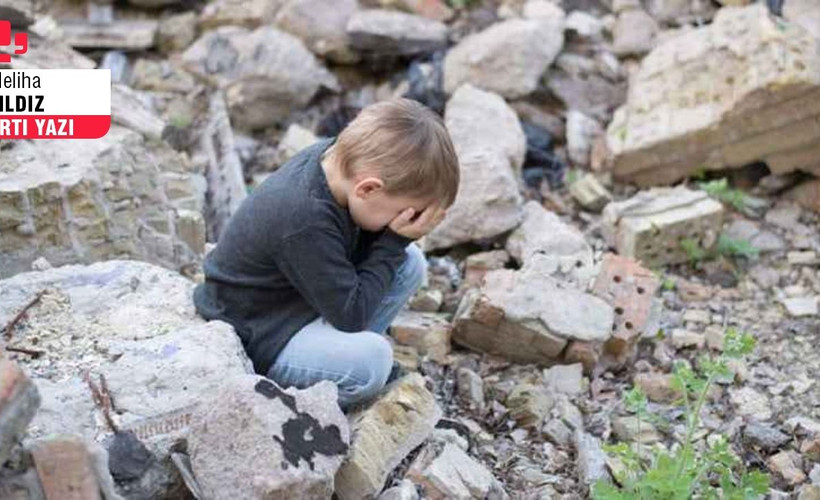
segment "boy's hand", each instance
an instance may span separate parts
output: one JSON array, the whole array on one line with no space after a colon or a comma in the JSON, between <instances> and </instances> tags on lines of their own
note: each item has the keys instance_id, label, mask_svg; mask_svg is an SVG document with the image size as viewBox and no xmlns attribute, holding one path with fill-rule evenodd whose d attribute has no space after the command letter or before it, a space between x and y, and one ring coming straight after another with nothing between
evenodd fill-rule
<instances>
[{"instance_id":1,"label":"boy's hand","mask_svg":"<svg viewBox=\"0 0 820 500\"><path fill-rule=\"evenodd\" d=\"M420 238L428 233L439 224L446 214L447 209L440 205L431 205L427 207L416 217L415 210L411 208L407 208L396 217L389 225L390 229L399 234L408 238L416 239Z\"/></svg>"}]
</instances>

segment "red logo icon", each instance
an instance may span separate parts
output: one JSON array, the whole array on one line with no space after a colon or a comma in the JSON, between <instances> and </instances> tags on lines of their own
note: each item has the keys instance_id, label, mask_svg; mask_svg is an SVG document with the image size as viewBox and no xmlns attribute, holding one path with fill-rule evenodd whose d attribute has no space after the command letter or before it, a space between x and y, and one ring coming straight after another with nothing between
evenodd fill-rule
<instances>
[{"instance_id":1,"label":"red logo icon","mask_svg":"<svg viewBox=\"0 0 820 500\"><path fill-rule=\"evenodd\" d=\"M12 41L11 25L10 21L4 20L0 20L0 46L5 47L11 45ZM14 34L14 54L24 54L27 52L28 44L28 34L19 32ZM0 63L11 63L11 55L7 53L0 53Z\"/></svg>"}]
</instances>

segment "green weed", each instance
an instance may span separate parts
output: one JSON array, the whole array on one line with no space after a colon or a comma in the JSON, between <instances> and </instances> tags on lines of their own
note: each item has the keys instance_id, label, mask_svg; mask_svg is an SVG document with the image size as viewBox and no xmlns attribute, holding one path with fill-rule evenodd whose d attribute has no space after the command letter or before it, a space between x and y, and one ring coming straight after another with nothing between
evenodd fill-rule
<instances>
[{"instance_id":1,"label":"green weed","mask_svg":"<svg viewBox=\"0 0 820 500\"><path fill-rule=\"evenodd\" d=\"M684 500L692 498L746 500L756 499L768 492L770 479L764 472L748 471L733 452L726 438L722 436L708 446L697 447L694 438L700 422L700 414L710 389L716 380L731 376L728 364L729 360L742 358L754 350L755 338L730 328L725 335L723 353L715 359L705 356L700 359L698 373L683 362L676 363L673 373L673 387L683 395L678 403L683 407L686 429L684 440L670 451L655 448L650 459L646 458L639 442L636 449L625 443L605 446L605 450L619 459L622 466L615 478L616 484L599 481L592 488L592 498L599 500ZM640 422L648 420L646 395L638 388L634 388L624 394L624 403L627 409L636 414Z\"/></svg>"}]
</instances>

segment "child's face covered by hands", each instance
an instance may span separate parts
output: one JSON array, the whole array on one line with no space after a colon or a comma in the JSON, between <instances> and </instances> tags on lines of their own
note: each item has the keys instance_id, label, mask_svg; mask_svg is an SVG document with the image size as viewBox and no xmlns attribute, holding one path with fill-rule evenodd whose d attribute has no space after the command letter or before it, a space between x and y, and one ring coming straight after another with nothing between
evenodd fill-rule
<instances>
[{"instance_id":1,"label":"child's face covered by hands","mask_svg":"<svg viewBox=\"0 0 820 500\"><path fill-rule=\"evenodd\" d=\"M386 194L382 189L361 192L357 189L349 200L349 208L354 221L362 228L369 231L379 231L389 226L395 232L409 238L417 239L428 233L443 219L447 209L432 200L406 196Z\"/></svg>"}]
</instances>

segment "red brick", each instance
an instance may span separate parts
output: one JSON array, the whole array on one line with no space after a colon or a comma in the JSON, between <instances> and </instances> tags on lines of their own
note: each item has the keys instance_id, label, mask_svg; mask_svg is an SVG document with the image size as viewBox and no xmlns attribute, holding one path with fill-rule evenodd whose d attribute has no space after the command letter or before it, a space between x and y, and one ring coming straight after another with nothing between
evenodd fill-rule
<instances>
[{"instance_id":1,"label":"red brick","mask_svg":"<svg viewBox=\"0 0 820 500\"><path fill-rule=\"evenodd\" d=\"M101 498L99 488L95 474L92 459L82 438L75 436L57 436L57 437L40 440L32 445L31 450L37 472L47 499L52 500L96 500Z\"/></svg>"},{"instance_id":2,"label":"red brick","mask_svg":"<svg viewBox=\"0 0 820 500\"><path fill-rule=\"evenodd\" d=\"M615 318L612 338L605 343L604 350L605 356L618 364L625 362L632 353L634 346L650 320L653 299L661 283L651 271L641 266L636 260L608 253L604 258L600 272L596 279L592 293L605 300L615 308Z\"/></svg>"},{"instance_id":3,"label":"red brick","mask_svg":"<svg viewBox=\"0 0 820 500\"><path fill-rule=\"evenodd\" d=\"M15 362L0 357L0 464L8 458L8 454L17 438L23 433L39 407L40 398L35 385L25 374Z\"/></svg>"}]
</instances>

